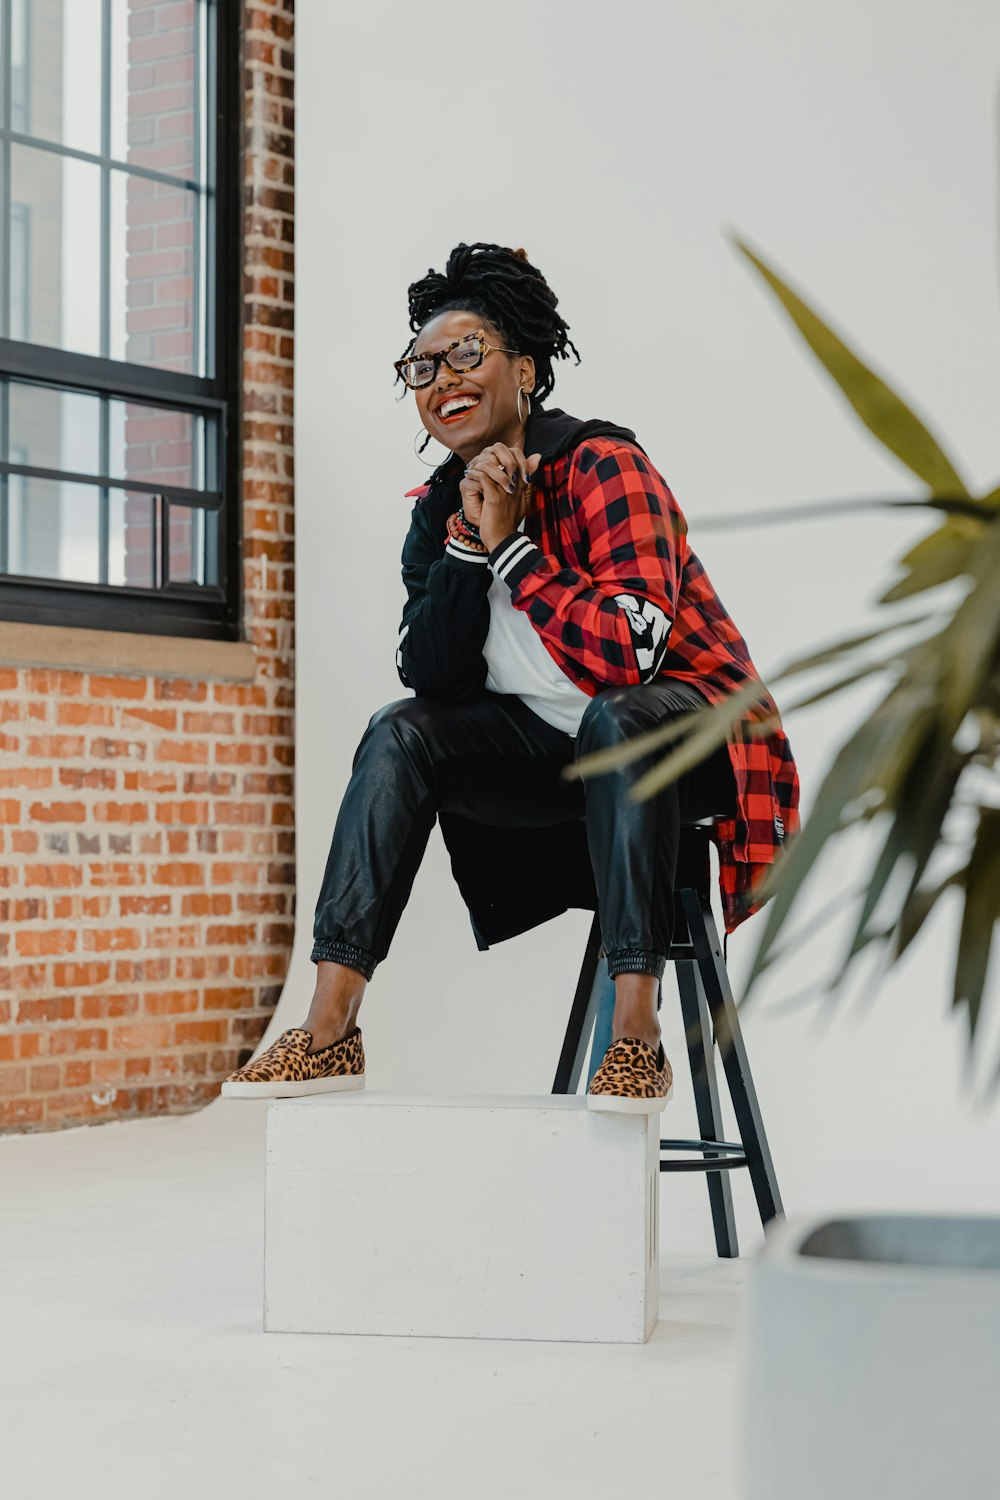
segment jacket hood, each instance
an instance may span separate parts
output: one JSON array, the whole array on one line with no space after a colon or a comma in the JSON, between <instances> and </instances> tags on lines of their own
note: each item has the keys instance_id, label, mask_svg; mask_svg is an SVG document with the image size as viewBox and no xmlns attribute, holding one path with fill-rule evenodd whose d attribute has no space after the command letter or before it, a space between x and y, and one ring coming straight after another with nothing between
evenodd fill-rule
<instances>
[{"instance_id":1,"label":"jacket hood","mask_svg":"<svg viewBox=\"0 0 1000 1500\"><path fill-rule=\"evenodd\" d=\"M526 426L525 455L540 453L544 463L550 463L564 456L581 443L593 437L608 437L640 447L632 430L604 419L579 419L557 408L548 409L537 407L530 413Z\"/></svg>"}]
</instances>

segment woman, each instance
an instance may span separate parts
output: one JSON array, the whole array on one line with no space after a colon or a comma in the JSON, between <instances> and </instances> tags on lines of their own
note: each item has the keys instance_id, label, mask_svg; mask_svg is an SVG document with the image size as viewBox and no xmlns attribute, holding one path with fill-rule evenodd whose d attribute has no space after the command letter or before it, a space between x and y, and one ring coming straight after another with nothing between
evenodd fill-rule
<instances>
[{"instance_id":1,"label":"woman","mask_svg":"<svg viewBox=\"0 0 1000 1500\"><path fill-rule=\"evenodd\" d=\"M672 1086L657 1019L659 984L671 945L674 885L680 822L714 815L726 931L757 909L756 883L797 825L798 775L775 705L765 691L727 744L654 799L633 803L627 793L647 763L582 780L561 775L576 759L721 699L757 675L743 640L687 543L685 517L631 431L603 421L580 421L542 404L554 388L553 361L576 353L552 290L521 249L460 244L441 275L433 271L409 287L411 342L396 368L415 400L424 430L452 452L417 491L401 561L407 593L396 659L401 681L416 693L376 712L360 743L335 830L314 921L316 987L306 1019L222 1085L230 1097L295 1095L364 1085L364 1058L357 1016L366 985L388 948L437 819L481 950L575 906L599 910L604 951L616 991L612 1042L587 1094L592 1108L662 1110ZM764 735L748 733L754 719L767 721Z\"/></svg>"}]
</instances>

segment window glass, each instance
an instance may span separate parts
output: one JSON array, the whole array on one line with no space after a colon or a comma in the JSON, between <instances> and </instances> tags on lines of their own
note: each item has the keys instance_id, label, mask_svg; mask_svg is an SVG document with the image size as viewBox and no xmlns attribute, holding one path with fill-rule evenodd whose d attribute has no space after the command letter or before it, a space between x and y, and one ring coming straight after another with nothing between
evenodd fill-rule
<instances>
[{"instance_id":1,"label":"window glass","mask_svg":"<svg viewBox=\"0 0 1000 1500\"><path fill-rule=\"evenodd\" d=\"M84 484L12 475L8 495L8 554L7 571L11 574L69 581L95 583L100 581L99 533L100 491Z\"/></svg>"},{"instance_id":2,"label":"window glass","mask_svg":"<svg viewBox=\"0 0 1000 1500\"><path fill-rule=\"evenodd\" d=\"M109 475L189 489L205 488L204 463L204 419L187 413L139 403L111 402L110 462Z\"/></svg>"},{"instance_id":3,"label":"window glass","mask_svg":"<svg viewBox=\"0 0 1000 1500\"><path fill-rule=\"evenodd\" d=\"M12 63L19 45L24 58L23 71L31 77L30 133L37 139L65 145L77 150L98 153L101 148L102 102L101 94L102 0L31 0L23 18L17 14L23 8L15 2L12 8ZM18 128L28 134L28 122Z\"/></svg>"},{"instance_id":4,"label":"window glass","mask_svg":"<svg viewBox=\"0 0 1000 1500\"><path fill-rule=\"evenodd\" d=\"M145 6L140 12L127 0L111 0L111 155L120 162L150 168L190 181L203 179L200 144L205 114L203 57L205 50L203 31L204 7L173 3Z\"/></svg>"},{"instance_id":5,"label":"window glass","mask_svg":"<svg viewBox=\"0 0 1000 1500\"><path fill-rule=\"evenodd\" d=\"M11 83L11 128L24 134L30 130L30 80L29 69L30 47L30 23L29 0L11 0Z\"/></svg>"},{"instance_id":6,"label":"window glass","mask_svg":"<svg viewBox=\"0 0 1000 1500\"><path fill-rule=\"evenodd\" d=\"M113 490L109 494L109 552L108 583L150 589L158 584L156 564L157 552L156 525L158 500L147 493Z\"/></svg>"},{"instance_id":7,"label":"window glass","mask_svg":"<svg viewBox=\"0 0 1000 1500\"><path fill-rule=\"evenodd\" d=\"M35 148L15 144L11 148L12 197L31 214L31 242L29 303L20 316L31 331L31 341L71 351L101 355L101 179L99 166ZM12 281L10 293L13 308L16 288ZM11 261L11 278L18 274Z\"/></svg>"},{"instance_id":8,"label":"window glass","mask_svg":"<svg viewBox=\"0 0 1000 1500\"><path fill-rule=\"evenodd\" d=\"M217 584L217 512L171 504L167 528L169 551L168 562L170 583Z\"/></svg>"},{"instance_id":9,"label":"window glass","mask_svg":"<svg viewBox=\"0 0 1000 1500\"><path fill-rule=\"evenodd\" d=\"M204 256L201 195L174 184L115 170L111 174L110 272L112 285L109 354L115 359L196 374L204 372L204 338L197 313L204 304L199 278Z\"/></svg>"},{"instance_id":10,"label":"window glass","mask_svg":"<svg viewBox=\"0 0 1000 1500\"><path fill-rule=\"evenodd\" d=\"M23 456L18 461L31 467L66 470L70 472L100 475L100 399L95 395L56 390L49 387L12 383L10 388L9 421L16 445Z\"/></svg>"},{"instance_id":11,"label":"window glass","mask_svg":"<svg viewBox=\"0 0 1000 1500\"><path fill-rule=\"evenodd\" d=\"M223 437L235 415L230 391L216 382L215 351L227 354L225 387L238 367L234 335L215 291L215 256L233 250L233 275L239 275L235 225L216 221L216 188L228 141L214 129L220 63L217 47L232 58L239 47L238 16L215 0L0 0L0 123L0 188L7 196L0 218L0 368L0 622L11 596L24 618L22 580L60 581L66 590L36 590L40 620L63 608L67 617L91 610L103 589L171 590L170 611L148 612L154 630L186 618L191 628L220 634L232 631L233 601L219 597L229 507L239 496L223 494L223 476L231 474ZM126 619L118 604L106 604L111 621Z\"/></svg>"},{"instance_id":12,"label":"window glass","mask_svg":"<svg viewBox=\"0 0 1000 1500\"><path fill-rule=\"evenodd\" d=\"M9 305L9 337L26 341L31 338L29 314L30 300L30 279L31 231L30 212L26 204L14 201L10 206Z\"/></svg>"}]
</instances>

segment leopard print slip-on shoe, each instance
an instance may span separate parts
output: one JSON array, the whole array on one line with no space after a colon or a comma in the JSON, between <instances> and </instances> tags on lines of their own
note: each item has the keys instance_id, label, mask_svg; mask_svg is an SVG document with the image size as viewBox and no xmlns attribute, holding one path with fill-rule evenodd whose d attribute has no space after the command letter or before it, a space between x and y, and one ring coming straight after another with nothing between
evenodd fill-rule
<instances>
[{"instance_id":1,"label":"leopard print slip-on shoe","mask_svg":"<svg viewBox=\"0 0 1000 1500\"><path fill-rule=\"evenodd\" d=\"M308 1051L313 1036L305 1028L293 1028L284 1032L260 1057L237 1070L222 1084L222 1097L259 1099L294 1097L334 1091L363 1089L365 1084L365 1061L360 1028L356 1027L342 1039L314 1053Z\"/></svg>"},{"instance_id":2,"label":"leopard print slip-on shoe","mask_svg":"<svg viewBox=\"0 0 1000 1500\"><path fill-rule=\"evenodd\" d=\"M587 1102L591 1109L624 1113L653 1113L662 1110L672 1095L672 1070L661 1043L656 1051L646 1042L637 1038L621 1038L611 1043L589 1086Z\"/></svg>"}]
</instances>

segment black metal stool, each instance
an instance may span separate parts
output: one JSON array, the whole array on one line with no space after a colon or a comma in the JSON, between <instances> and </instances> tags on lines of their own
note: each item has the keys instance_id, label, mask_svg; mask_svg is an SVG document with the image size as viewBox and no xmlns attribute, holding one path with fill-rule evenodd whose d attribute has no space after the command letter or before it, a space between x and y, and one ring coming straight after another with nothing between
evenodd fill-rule
<instances>
[{"instance_id":1,"label":"black metal stool","mask_svg":"<svg viewBox=\"0 0 1000 1500\"><path fill-rule=\"evenodd\" d=\"M730 1182L726 1172L737 1167L748 1167L763 1225L784 1212L735 1004L710 903L710 838L705 824L682 825L675 893L675 930L669 960L675 963L701 1140L661 1139L660 1171L705 1171L718 1255L731 1258L739 1254ZM552 1093L573 1093L577 1090L605 976L600 971L601 931L596 914L590 931L553 1086ZM720 1140L723 1126L714 1054L717 1041L741 1138L739 1144ZM672 1152L693 1151L701 1155L673 1160Z\"/></svg>"}]
</instances>

